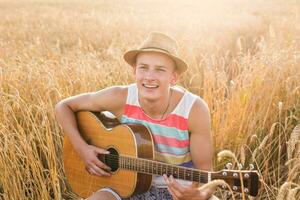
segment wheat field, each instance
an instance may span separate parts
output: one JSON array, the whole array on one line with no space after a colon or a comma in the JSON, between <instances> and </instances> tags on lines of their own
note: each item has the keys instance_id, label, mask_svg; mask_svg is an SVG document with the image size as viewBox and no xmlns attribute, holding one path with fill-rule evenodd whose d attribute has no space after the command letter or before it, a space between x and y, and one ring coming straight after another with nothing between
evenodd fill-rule
<instances>
[{"instance_id":1,"label":"wheat field","mask_svg":"<svg viewBox=\"0 0 300 200\"><path fill-rule=\"evenodd\" d=\"M84 92L96 91L111 85L122 85L134 82L131 68L123 61L122 56L125 51L137 47L150 31L162 31L176 38L180 47L180 54L189 64L189 70L179 79L179 84L205 99L210 108L212 120L211 128L214 140L215 154L214 165L216 170L222 169L226 162L232 162L235 169L241 163L244 169L249 169L249 164L253 164L260 174L261 186L257 199L300 200L300 2L291 0L251 0L214 0L210 1L172 0L113 0L109 1L75 0L0 0L0 199L10 200L29 199L77 199L66 184L62 162L62 150L63 134L54 117L54 106L61 99ZM216 195L223 199L255 199L249 197L227 194L218 188Z\"/></svg>"}]
</instances>

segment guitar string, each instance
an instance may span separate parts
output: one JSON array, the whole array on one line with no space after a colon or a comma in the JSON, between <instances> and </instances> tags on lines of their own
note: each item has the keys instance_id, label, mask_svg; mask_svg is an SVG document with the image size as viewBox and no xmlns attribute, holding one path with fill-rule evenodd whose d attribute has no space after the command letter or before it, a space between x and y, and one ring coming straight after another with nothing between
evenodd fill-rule
<instances>
[{"instance_id":1,"label":"guitar string","mask_svg":"<svg viewBox=\"0 0 300 200\"><path fill-rule=\"evenodd\" d=\"M117 155L109 155L105 160L111 161L115 161L115 162L119 161L119 157L121 160L123 157L123 161L126 161L131 163L129 164L133 164L130 162L135 162L136 165L151 164L157 165L155 164L161 165L159 164L164 165L161 167L168 167L175 168L179 168L179 170L187 170L200 173L208 173L206 172L202 172L196 169L183 167L179 166L175 166L165 163L157 162L159 161L148 160L144 159L146 160L140 159L142 160L133 160L137 158L134 158L122 156L121 157ZM136 163L138 162L145 162L143 163ZM129 160L124 160L124 159L128 159ZM149 163L146 163L147 162Z\"/></svg>"},{"instance_id":2,"label":"guitar string","mask_svg":"<svg viewBox=\"0 0 300 200\"><path fill-rule=\"evenodd\" d=\"M192 178L190 175L190 177L188 177L193 179L187 179L186 175L183 171L183 173L179 173L179 175L178 177L175 177L173 174L174 178L175 178L192 181L196 181L200 183L207 183L208 181L208 177L207 177L203 174L200 173L205 173L195 169L182 168L178 168L184 170L188 170L191 172L196 172L200 174L200 175ZM136 158L126 157L127 156L122 156L111 154L107 155L104 155L108 158L105 160L107 160L111 161L116 162L116 167L119 166L120 166L120 159L124 158L131 159L133 160L129 160L129 162L131 165L130 161L132 161L134 162ZM155 163L160 164L165 164L166 167L170 166L172 166L165 163L162 163L155 161L151 163ZM126 160L122 160L121 161L121 165L126 165ZM149 161L151 162L151 160L144 160L145 162ZM123 164L122 161L125 162ZM146 173L148 172L142 171ZM180 177L180 175L181 175L183 176ZM134 168L134 167L135 166L131 167ZM173 166L176 167L178 166ZM150 171L149 173L151 174ZM137 164L136 162L135 164ZM167 170L168 172L168 169Z\"/></svg>"},{"instance_id":3,"label":"guitar string","mask_svg":"<svg viewBox=\"0 0 300 200\"><path fill-rule=\"evenodd\" d=\"M168 167L175 168L180 172L178 172L173 173L176 175L177 174L183 176L185 176L190 174L190 178L192 176L198 177L203 179L207 178L206 175L207 174L200 174L205 172L199 172L198 170L192 169L176 166L169 165L165 163L161 163L156 161L142 160L143 161L148 162L152 164L159 164L163 165L159 171L163 171L163 170L167 172L171 171L174 172L174 170L173 169L169 170ZM135 158L125 157L126 156L121 157L117 155L110 154L108 157L106 154L106 161L118 162L120 161L119 158L122 159L122 158L129 159L133 159ZM133 162L137 162L134 160L129 160L127 161L131 164L136 164L139 166L128 166L128 168L132 168L142 167L140 166L147 163L130 163ZM117 163L115 164L116 165L112 164L113 167L118 167L118 165ZM121 164L125 165L122 167L126 167L126 163L122 163ZM199 173L199 175L195 174L191 174L194 173L196 173L194 172ZM127 160L123 160L123 162L124 162ZM145 168L148 166L144 166ZM146 171L150 171L150 170L148 170ZM162 168L165 167L164 169ZM157 168L159 168L158 166ZM158 171L157 169L156 171ZM119 165L120 167L120 164Z\"/></svg>"}]
</instances>

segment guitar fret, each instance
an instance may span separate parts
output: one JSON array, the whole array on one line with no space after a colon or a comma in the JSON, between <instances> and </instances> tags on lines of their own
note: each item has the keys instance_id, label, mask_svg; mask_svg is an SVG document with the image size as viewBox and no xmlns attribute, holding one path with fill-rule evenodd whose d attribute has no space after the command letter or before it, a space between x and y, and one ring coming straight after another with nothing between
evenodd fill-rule
<instances>
[{"instance_id":1,"label":"guitar fret","mask_svg":"<svg viewBox=\"0 0 300 200\"><path fill-rule=\"evenodd\" d=\"M166 173L169 177L170 173L169 170L169 166L167 164L166 167Z\"/></svg>"},{"instance_id":2,"label":"guitar fret","mask_svg":"<svg viewBox=\"0 0 300 200\"><path fill-rule=\"evenodd\" d=\"M131 170L130 169L130 158L127 158L127 165L128 163L127 169Z\"/></svg>"},{"instance_id":3,"label":"guitar fret","mask_svg":"<svg viewBox=\"0 0 300 200\"><path fill-rule=\"evenodd\" d=\"M145 162L145 172L149 173L150 169L149 171L150 162Z\"/></svg>"},{"instance_id":4,"label":"guitar fret","mask_svg":"<svg viewBox=\"0 0 300 200\"><path fill-rule=\"evenodd\" d=\"M180 168L178 168L178 177L179 179L183 179L182 174L182 169Z\"/></svg>"},{"instance_id":5,"label":"guitar fret","mask_svg":"<svg viewBox=\"0 0 300 200\"><path fill-rule=\"evenodd\" d=\"M177 178L177 172L175 170L177 169L174 167L172 167L172 173L175 178Z\"/></svg>"},{"instance_id":6,"label":"guitar fret","mask_svg":"<svg viewBox=\"0 0 300 200\"><path fill-rule=\"evenodd\" d=\"M168 165L167 167L167 171L168 175L172 175L172 166Z\"/></svg>"},{"instance_id":7,"label":"guitar fret","mask_svg":"<svg viewBox=\"0 0 300 200\"><path fill-rule=\"evenodd\" d=\"M152 171L152 167L153 163L152 162L148 162L148 173L151 173Z\"/></svg>"},{"instance_id":8,"label":"guitar fret","mask_svg":"<svg viewBox=\"0 0 300 200\"><path fill-rule=\"evenodd\" d=\"M161 164L161 166L162 174L166 174L166 169L165 168L167 167Z\"/></svg>"},{"instance_id":9,"label":"guitar fret","mask_svg":"<svg viewBox=\"0 0 300 200\"><path fill-rule=\"evenodd\" d=\"M159 163L158 164L159 175L163 175L162 165Z\"/></svg>"},{"instance_id":10,"label":"guitar fret","mask_svg":"<svg viewBox=\"0 0 300 200\"><path fill-rule=\"evenodd\" d=\"M185 180L188 180L189 176L188 171L189 170L185 169Z\"/></svg>"},{"instance_id":11,"label":"guitar fret","mask_svg":"<svg viewBox=\"0 0 300 200\"><path fill-rule=\"evenodd\" d=\"M130 167L129 158L126 158L126 167L129 171L130 170L129 165Z\"/></svg>"},{"instance_id":12,"label":"guitar fret","mask_svg":"<svg viewBox=\"0 0 300 200\"><path fill-rule=\"evenodd\" d=\"M131 170L130 166L131 166L130 162L130 158L128 158L128 169Z\"/></svg>"},{"instance_id":13,"label":"guitar fret","mask_svg":"<svg viewBox=\"0 0 300 200\"><path fill-rule=\"evenodd\" d=\"M198 171L194 171L193 174L194 174L193 178L194 176L194 181L199 182L199 173L196 172Z\"/></svg>"},{"instance_id":14,"label":"guitar fret","mask_svg":"<svg viewBox=\"0 0 300 200\"><path fill-rule=\"evenodd\" d=\"M168 166L169 165L165 165L165 169L164 167L165 171L165 175L166 173L169 177Z\"/></svg>"},{"instance_id":15,"label":"guitar fret","mask_svg":"<svg viewBox=\"0 0 300 200\"><path fill-rule=\"evenodd\" d=\"M149 172L153 174L154 172L154 166L153 168L154 165L155 164L151 162L151 172Z\"/></svg>"},{"instance_id":16,"label":"guitar fret","mask_svg":"<svg viewBox=\"0 0 300 200\"><path fill-rule=\"evenodd\" d=\"M137 160L136 163L135 167L137 171L139 171L140 165L140 160Z\"/></svg>"},{"instance_id":17,"label":"guitar fret","mask_svg":"<svg viewBox=\"0 0 300 200\"><path fill-rule=\"evenodd\" d=\"M148 172L149 170L149 163L147 162L145 162L145 172Z\"/></svg>"},{"instance_id":18,"label":"guitar fret","mask_svg":"<svg viewBox=\"0 0 300 200\"><path fill-rule=\"evenodd\" d=\"M123 168L123 164L122 159L123 158L119 157L119 165L122 169Z\"/></svg>"},{"instance_id":19,"label":"guitar fret","mask_svg":"<svg viewBox=\"0 0 300 200\"><path fill-rule=\"evenodd\" d=\"M133 159L129 158L129 169L132 170L132 160Z\"/></svg>"},{"instance_id":20,"label":"guitar fret","mask_svg":"<svg viewBox=\"0 0 300 200\"><path fill-rule=\"evenodd\" d=\"M191 172L188 168L186 171L187 175L187 180L191 180Z\"/></svg>"},{"instance_id":21,"label":"guitar fret","mask_svg":"<svg viewBox=\"0 0 300 200\"><path fill-rule=\"evenodd\" d=\"M165 174L169 175L168 170L168 165L165 165L164 168Z\"/></svg>"},{"instance_id":22,"label":"guitar fret","mask_svg":"<svg viewBox=\"0 0 300 200\"><path fill-rule=\"evenodd\" d=\"M155 174L155 165L154 167L155 163L154 162L150 162L152 163L151 169L151 173L154 174Z\"/></svg>"},{"instance_id":23,"label":"guitar fret","mask_svg":"<svg viewBox=\"0 0 300 200\"><path fill-rule=\"evenodd\" d=\"M156 164L154 161L152 164L152 173L157 173L156 170L157 169Z\"/></svg>"},{"instance_id":24,"label":"guitar fret","mask_svg":"<svg viewBox=\"0 0 300 200\"><path fill-rule=\"evenodd\" d=\"M131 159L131 163L132 167L131 165L132 169L133 170L135 171L136 169L135 161L132 157Z\"/></svg>"},{"instance_id":25,"label":"guitar fret","mask_svg":"<svg viewBox=\"0 0 300 200\"><path fill-rule=\"evenodd\" d=\"M133 167L133 162L132 158L128 159L130 160L130 170L134 170L133 169L134 165Z\"/></svg>"},{"instance_id":26,"label":"guitar fret","mask_svg":"<svg viewBox=\"0 0 300 200\"><path fill-rule=\"evenodd\" d=\"M141 166L141 171L144 172L146 168L145 162L143 160Z\"/></svg>"}]
</instances>

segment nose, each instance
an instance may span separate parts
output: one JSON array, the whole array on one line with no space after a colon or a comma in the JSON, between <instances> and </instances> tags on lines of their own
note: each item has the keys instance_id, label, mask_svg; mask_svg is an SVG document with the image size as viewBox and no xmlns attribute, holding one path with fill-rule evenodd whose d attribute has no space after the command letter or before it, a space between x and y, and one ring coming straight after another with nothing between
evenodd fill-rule
<instances>
[{"instance_id":1,"label":"nose","mask_svg":"<svg viewBox=\"0 0 300 200\"><path fill-rule=\"evenodd\" d=\"M154 70L148 70L145 74L145 78L149 80L155 79L155 74Z\"/></svg>"}]
</instances>

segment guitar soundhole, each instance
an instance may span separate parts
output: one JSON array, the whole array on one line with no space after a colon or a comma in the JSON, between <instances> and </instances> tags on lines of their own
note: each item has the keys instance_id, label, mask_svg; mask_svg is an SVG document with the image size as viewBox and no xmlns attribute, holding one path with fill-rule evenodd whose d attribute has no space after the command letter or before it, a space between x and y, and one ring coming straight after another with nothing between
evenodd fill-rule
<instances>
[{"instance_id":1,"label":"guitar soundhole","mask_svg":"<svg viewBox=\"0 0 300 200\"><path fill-rule=\"evenodd\" d=\"M106 150L110 152L110 154L104 155L104 159L99 159L103 162L104 160L104 163L110 167L112 172L115 172L119 167L119 156L117 151L113 148L110 148Z\"/></svg>"}]
</instances>

